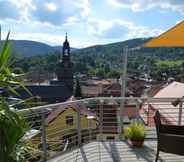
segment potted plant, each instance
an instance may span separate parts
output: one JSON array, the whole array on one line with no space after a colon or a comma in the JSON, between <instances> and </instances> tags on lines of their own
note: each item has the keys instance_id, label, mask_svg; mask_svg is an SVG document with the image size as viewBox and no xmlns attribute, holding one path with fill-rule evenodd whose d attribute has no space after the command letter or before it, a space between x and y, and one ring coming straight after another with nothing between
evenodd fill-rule
<instances>
[{"instance_id":1,"label":"potted plant","mask_svg":"<svg viewBox=\"0 0 184 162\"><path fill-rule=\"evenodd\" d=\"M145 131L145 127L143 123L139 122L132 122L134 123L130 124L130 126L124 129L124 135L125 139L128 139L131 143L132 146L138 147L142 147L142 145L143 145L146 134Z\"/></svg>"}]
</instances>

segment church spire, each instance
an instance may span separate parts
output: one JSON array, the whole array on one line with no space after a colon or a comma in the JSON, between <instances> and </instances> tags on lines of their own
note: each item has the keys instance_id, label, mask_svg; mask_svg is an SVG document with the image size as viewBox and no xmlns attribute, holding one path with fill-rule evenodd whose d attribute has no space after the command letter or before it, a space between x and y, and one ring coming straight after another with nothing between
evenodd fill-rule
<instances>
[{"instance_id":1,"label":"church spire","mask_svg":"<svg viewBox=\"0 0 184 162\"><path fill-rule=\"evenodd\" d=\"M65 38L64 44L66 45L69 45L68 39L68 35L66 31Z\"/></svg>"},{"instance_id":2,"label":"church spire","mask_svg":"<svg viewBox=\"0 0 184 162\"><path fill-rule=\"evenodd\" d=\"M65 40L63 44L63 49L62 56L63 54L62 59L64 61L68 60L66 61L70 61L70 47L67 34L66 32Z\"/></svg>"},{"instance_id":3,"label":"church spire","mask_svg":"<svg viewBox=\"0 0 184 162\"><path fill-rule=\"evenodd\" d=\"M66 31L65 40L66 41L68 41L67 37L67 33Z\"/></svg>"},{"instance_id":4,"label":"church spire","mask_svg":"<svg viewBox=\"0 0 184 162\"><path fill-rule=\"evenodd\" d=\"M68 40L67 33L66 33L64 42L63 43L62 56L62 60L59 61L56 68L56 72L58 80L58 82L61 84L65 84L73 93L73 64L70 59L70 45Z\"/></svg>"}]
</instances>

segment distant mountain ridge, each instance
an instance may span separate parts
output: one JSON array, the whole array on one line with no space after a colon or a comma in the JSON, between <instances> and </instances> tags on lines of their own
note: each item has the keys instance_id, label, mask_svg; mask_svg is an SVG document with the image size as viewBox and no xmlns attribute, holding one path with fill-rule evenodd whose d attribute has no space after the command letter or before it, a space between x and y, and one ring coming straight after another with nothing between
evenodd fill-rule
<instances>
[{"instance_id":1,"label":"distant mountain ridge","mask_svg":"<svg viewBox=\"0 0 184 162\"><path fill-rule=\"evenodd\" d=\"M39 42L27 40L10 40L12 44L12 53L16 55L18 55L26 57L30 57L40 55L44 55L50 53L54 53L62 50L62 46L51 46L47 44ZM121 51L122 51L123 46L127 46L126 45L130 48L134 48L143 44L147 39L139 38L137 39L133 39L125 41L114 43L102 45L95 45L93 46L80 49L72 48L70 49L76 53L95 53L104 52L104 54L105 54L111 51L112 52L113 50L113 53L117 53ZM0 46L1 48L4 41L2 41L0 42ZM109 50L110 49L112 50Z\"/></svg>"},{"instance_id":2,"label":"distant mountain ridge","mask_svg":"<svg viewBox=\"0 0 184 162\"><path fill-rule=\"evenodd\" d=\"M29 57L33 56L49 54L50 53L54 53L62 50L62 46L51 46L47 44L39 42L27 40L10 40L10 41L12 45L12 53L16 55L20 55L25 57ZM0 44L0 49L2 46L4 41L1 41ZM74 50L74 48L71 49Z\"/></svg>"},{"instance_id":3,"label":"distant mountain ridge","mask_svg":"<svg viewBox=\"0 0 184 162\"><path fill-rule=\"evenodd\" d=\"M29 57L39 55L43 55L47 53L54 52L58 49L56 48L51 46L44 43L34 41L24 40L10 40L10 41L12 45L12 53L16 55L20 55L22 56ZM0 47L2 47L4 41L1 41L0 43Z\"/></svg>"},{"instance_id":4,"label":"distant mountain ridge","mask_svg":"<svg viewBox=\"0 0 184 162\"><path fill-rule=\"evenodd\" d=\"M81 52L83 53L91 51L91 52L95 53L99 53L104 52L104 54L107 54L109 52L119 52L121 51L122 53L123 48L126 46L131 49L131 50L136 49L140 47L147 41L152 38L135 38L137 39L132 39L119 42L112 43L101 45L96 45L80 49L79 49L75 52ZM109 50L110 48L111 50L111 51Z\"/></svg>"}]
</instances>

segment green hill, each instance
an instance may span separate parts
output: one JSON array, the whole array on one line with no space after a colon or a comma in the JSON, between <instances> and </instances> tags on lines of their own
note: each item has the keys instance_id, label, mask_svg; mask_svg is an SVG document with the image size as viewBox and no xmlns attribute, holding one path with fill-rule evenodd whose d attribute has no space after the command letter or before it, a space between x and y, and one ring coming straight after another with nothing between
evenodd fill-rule
<instances>
[{"instance_id":1,"label":"green hill","mask_svg":"<svg viewBox=\"0 0 184 162\"><path fill-rule=\"evenodd\" d=\"M13 55L17 55L25 57L29 57L41 55L52 54L56 53L56 52L61 50L62 48L62 46L51 46L47 44L39 42L26 40L10 40L10 41L12 44L12 53ZM5 42L3 41L1 41L0 44L0 48L1 48L3 43ZM74 48L71 49L74 50Z\"/></svg>"},{"instance_id":2,"label":"green hill","mask_svg":"<svg viewBox=\"0 0 184 162\"><path fill-rule=\"evenodd\" d=\"M129 46L128 61L128 74L132 76L143 77L146 75L156 78L159 80L165 79L165 74L168 77L174 77L183 75L184 67L184 62L183 64L184 56L184 52L183 48L153 48L149 49L141 48L142 46L148 39L141 39L135 39L114 43L103 45L97 45L81 49L76 49L72 50L72 60L74 63L74 72L76 73L87 74L95 76L104 77L118 77L122 71L123 53L123 49L125 46ZM53 47L42 43L29 41L13 41L13 49L14 53L22 54L24 56L32 56L25 58L19 58L16 63L15 67L20 67L27 72L34 68L35 69L41 68L43 72L44 70L53 73L60 54L61 48L63 47ZM161 63L165 61L169 61L165 63ZM180 62L180 64L177 63Z\"/></svg>"},{"instance_id":3,"label":"green hill","mask_svg":"<svg viewBox=\"0 0 184 162\"><path fill-rule=\"evenodd\" d=\"M43 55L47 53L51 53L57 50L53 47L43 43L33 41L23 40L10 40L12 44L12 53L15 55L19 55L27 57L39 55ZM1 41L0 45L1 47L4 41Z\"/></svg>"}]
</instances>

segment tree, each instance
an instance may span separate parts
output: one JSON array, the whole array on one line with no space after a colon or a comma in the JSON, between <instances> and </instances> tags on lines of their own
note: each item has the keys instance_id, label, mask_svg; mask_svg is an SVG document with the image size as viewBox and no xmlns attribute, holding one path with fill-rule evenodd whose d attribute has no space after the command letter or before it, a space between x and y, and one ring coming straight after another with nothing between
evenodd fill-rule
<instances>
[{"instance_id":1,"label":"tree","mask_svg":"<svg viewBox=\"0 0 184 162\"><path fill-rule=\"evenodd\" d=\"M114 69L112 70L106 75L110 78L120 78L120 74L121 76L120 72Z\"/></svg>"},{"instance_id":2,"label":"tree","mask_svg":"<svg viewBox=\"0 0 184 162\"><path fill-rule=\"evenodd\" d=\"M76 97L78 99L82 98L82 92L79 80L80 79L76 78L76 82L75 87L74 97Z\"/></svg>"}]
</instances>

